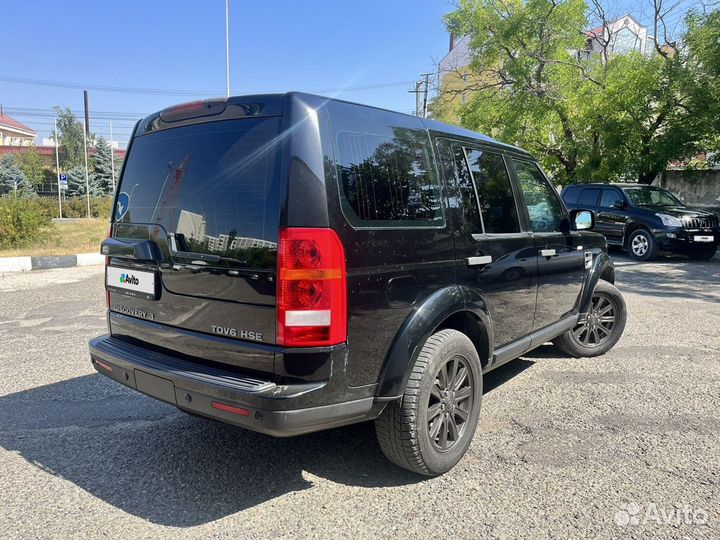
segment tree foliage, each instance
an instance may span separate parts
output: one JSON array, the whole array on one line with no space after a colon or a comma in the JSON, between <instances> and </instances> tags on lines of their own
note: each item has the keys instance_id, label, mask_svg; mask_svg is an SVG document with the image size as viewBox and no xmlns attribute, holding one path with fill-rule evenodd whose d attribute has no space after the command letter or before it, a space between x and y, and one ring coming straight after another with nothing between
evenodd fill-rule
<instances>
[{"instance_id":1,"label":"tree foliage","mask_svg":"<svg viewBox=\"0 0 720 540\"><path fill-rule=\"evenodd\" d=\"M684 48L658 47L656 54L610 54L606 42L601 54L588 54L585 41L589 13L605 16L600 4L587 5L584 0L461 0L445 20L453 32L470 36L472 84L463 89L468 99L460 109L461 122L465 126L522 146L538 156L561 184L576 181L631 179L649 182L672 161L692 157L712 130L711 112L717 105L717 91L710 93L707 71L711 69L702 58L716 55L717 35L708 29L709 17L693 19L688 26L688 46ZM437 100L448 99L441 94Z\"/></svg>"},{"instance_id":2,"label":"tree foliage","mask_svg":"<svg viewBox=\"0 0 720 540\"><path fill-rule=\"evenodd\" d=\"M91 194L100 196L111 195L114 189L113 169L111 161L112 157L112 149L109 143L103 137L99 137L96 142L95 147L95 155L93 159L93 171L91 186Z\"/></svg>"},{"instance_id":3,"label":"tree foliage","mask_svg":"<svg viewBox=\"0 0 720 540\"><path fill-rule=\"evenodd\" d=\"M41 157L35 145L32 144L28 146L24 152L16 154L18 165L24 174L28 182L36 189L45 181L45 168Z\"/></svg>"},{"instance_id":4,"label":"tree foliage","mask_svg":"<svg viewBox=\"0 0 720 540\"><path fill-rule=\"evenodd\" d=\"M4 156L0 161L0 196L7 195L17 195L17 197L23 197L30 196L35 194L35 189L28 181L25 175L17 163L14 155L10 154Z\"/></svg>"},{"instance_id":5,"label":"tree foliage","mask_svg":"<svg viewBox=\"0 0 720 540\"><path fill-rule=\"evenodd\" d=\"M83 123L79 121L73 112L68 108L55 107L57 115L57 135L53 132L53 138L57 137L59 148L59 154L61 167L67 169L84 164L84 127ZM90 147L94 141L94 136L91 134L87 143Z\"/></svg>"}]
</instances>

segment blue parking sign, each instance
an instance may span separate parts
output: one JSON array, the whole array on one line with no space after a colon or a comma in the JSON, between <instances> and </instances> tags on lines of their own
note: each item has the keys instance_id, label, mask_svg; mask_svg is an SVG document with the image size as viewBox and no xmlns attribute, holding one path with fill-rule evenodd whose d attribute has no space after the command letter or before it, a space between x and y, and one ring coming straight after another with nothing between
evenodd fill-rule
<instances>
[{"instance_id":1,"label":"blue parking sign","mask_svg":"<svg viewBox=\"0 0 720 540\"><path fill-rule=\"evenodd\" d=\"M68 185L68 181L67 174L61 173L59 176L59 181L61 189L67 189Z\"/></svg>"}]
</instances>

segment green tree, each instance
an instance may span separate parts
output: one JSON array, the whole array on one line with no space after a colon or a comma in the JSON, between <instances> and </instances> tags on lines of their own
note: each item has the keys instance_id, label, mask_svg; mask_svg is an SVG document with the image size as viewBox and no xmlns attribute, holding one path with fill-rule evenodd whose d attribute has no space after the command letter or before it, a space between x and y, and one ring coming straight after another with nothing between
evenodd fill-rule
<instances>
[{"instance_id":1,"label":"green tree","mask_svg":"<svg viewBox=\"0 0 720 540\"><path fill-rule=\"evenodd\" d=\"M70 168L84 164L84 143L83 136L84 128L83 123L79 121L72 111L68 108L55 107L57 115L57 136L59 147L59 155L61 168ZM94 136L91 134L87 142L90 147L94 141ZM53 131L53 139L56 136Z\"/></svg>"},{"instance_id":2,"label":"green tree","mask_svg":"<svg viewBox=\"0 0 720 540\"><path fill-rule=\"evenodd\" d=\"M586 52L584 29L588 27L587 13L601 14L603 28L610 29L601 6L594 2L591 10L584 0L460 0L455 10L445 20L452 31L470 36L472 84L469 99L459 112L463 125L524 147L538 156L560 184L576 181L628 179L650 182L672 161L692 157L712 129L708 120L717 98L707 91L708 85L698 74L700 62L695 62L680 48L659 44L654 55L608 53L609 38L599 38L603 46L599 55ZM712 56L712 31L697 38L706 45L694 47ZM706 21L698 21L698 27L706 28Z\"/></svg>"},{"instance_id":3,"label":"green tree","mask_svg":"<svg viewBox=\"0 0 720 540\"><path fill-rule=\"evenodd\" d=\"M0 196L5 195L15 195L18 197L30 196L36 193L34 188L27 180L24 173L16 163L14 155L9 154L4 156L0 161Z\"/></svg>"},{"instance_id":4,"label":"green tree","mask_svg":"<svg viewBox=\"0 0 720 540\"><path fill-rule=\"evenodd\" d=\"M112 157L112 149L110 145L103 137L98 137L95 147L95 154L93 160L93 167L94 171L92 181L91 190L91 194L105 196L113 194L114 186L113 170L111 161Z\"/></svg>"},{"instance_id":5,"label":"green tree","mask_svg":"<svg viewBox=\"0 0 720 540\"><path fill-rule=\"evenodd\" d=\"M69 197L85 196L87 191L86 189L85 170L84 166L75 166L67 171L68 188L66 194ZM92 193L92 186L91 188L91 195Z\"/></svg>"},{"instance_id":6,"label":"green tree","mask_svg":"<svg viewBox=\"0 0 720 540\"><path fill-rule=\"evenodd\" d=\"M17 163L24 174L29 183L36 189L44 182L44 166L43 161L35 145L31 143L24 152L16 154L17 156Z\"/></svg>"}]
</instances>

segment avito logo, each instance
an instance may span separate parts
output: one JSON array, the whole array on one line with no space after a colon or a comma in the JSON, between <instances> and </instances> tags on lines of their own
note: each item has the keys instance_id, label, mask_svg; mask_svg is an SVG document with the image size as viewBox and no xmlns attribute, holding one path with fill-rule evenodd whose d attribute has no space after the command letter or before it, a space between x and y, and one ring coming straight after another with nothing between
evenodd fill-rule
<instances>
[{"instance_id":1,"label":"avito logo","mask_svg":"<svg viewBox=\"0 0 720 540\"><path fill-rule=\"evenodd\" d=\"M139 280L136 276L128 274L121 274L120 277L120 283L125 284L135 285L139 285Z\"/></svg>"}]
</instances>

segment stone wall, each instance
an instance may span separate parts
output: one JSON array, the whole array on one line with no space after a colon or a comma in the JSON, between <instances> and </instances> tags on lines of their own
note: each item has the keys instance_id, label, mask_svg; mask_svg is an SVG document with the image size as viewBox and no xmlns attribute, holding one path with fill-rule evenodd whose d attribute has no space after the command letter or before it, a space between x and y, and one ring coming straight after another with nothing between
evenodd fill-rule
<instances>
[{"instance_id":1,"label":"stone wall","mask_svg":"<svg viewBox=\"0 0 720 540\"><path fill-rule=\"evenodd\" d=\"M664 172L653 184L667 189L676 195L689 206L710 209L720 212L720 168L711 170L669 170Z\"/></svg>"}]
</instances>

